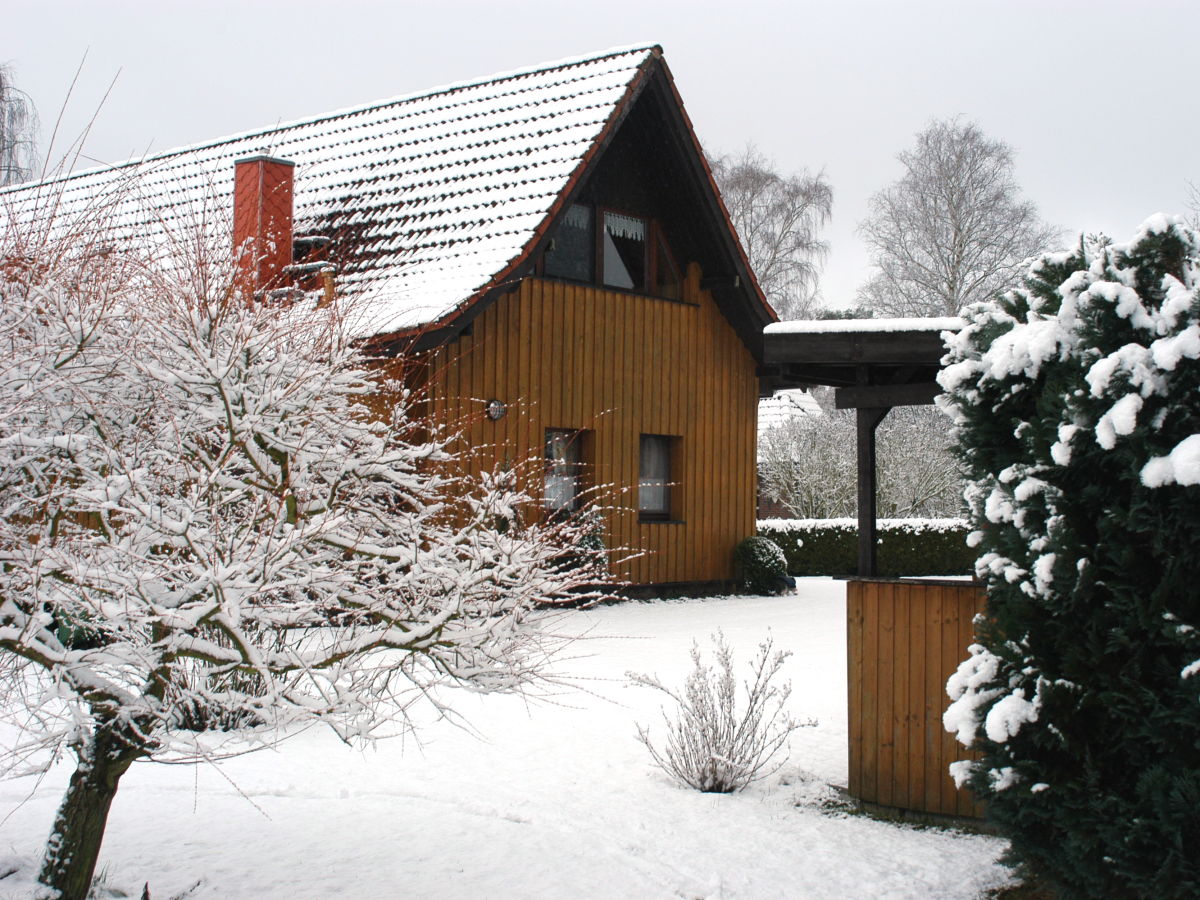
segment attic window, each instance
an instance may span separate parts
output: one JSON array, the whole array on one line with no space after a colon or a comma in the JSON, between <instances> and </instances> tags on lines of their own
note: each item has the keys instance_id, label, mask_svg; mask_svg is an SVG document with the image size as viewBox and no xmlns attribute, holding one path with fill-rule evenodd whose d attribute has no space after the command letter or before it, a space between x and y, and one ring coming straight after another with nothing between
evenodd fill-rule
<instances>
[{"instance_id":1,"label":"attic window","mask_svg":"<svg viewBox=\"0 0 1200 900\"><path fill-rule=\"evenodd\" d=\"M649 294L678 301L682 295L682 278L661 227L656 221L643 217L593 207L585 204L574 204L567 209L553 231L537 271L548 277Z\"/></svg>"},{"instance_id":2,"label":"attic window","mask_svg":"<svg viewBox=\"0 0 1200 900\"><path fill-rule=\"evenodd\" d=\"M594 239L593 235L594 219L591 207L581 204L575 204L570 207L557 227L545 255L545 272L546 276L589 282L593 280Z\"/></svg>"},{"instance_id":3,"label":"attic window","mask_svg":"<svg viewBox=\"0 0 1200 900\"><path fill-rule=\"evenodd\" d=\"M637 217L606 211L603 216L603 285L632 290L644 290L647 265L647 221Z\"/></svg>"}]
</instances>

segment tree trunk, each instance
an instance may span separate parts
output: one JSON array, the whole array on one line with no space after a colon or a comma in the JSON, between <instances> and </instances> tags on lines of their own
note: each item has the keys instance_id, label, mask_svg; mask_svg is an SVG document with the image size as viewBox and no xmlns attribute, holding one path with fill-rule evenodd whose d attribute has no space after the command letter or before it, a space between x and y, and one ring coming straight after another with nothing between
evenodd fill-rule
<instances>
[{"instance_id":1,"label":"tree trunk","mask_svg":"<svg viewBox=\"0 0 1200 900\"><path fill-rule=\"evenodd\" d=\"M119 780L135 759L145 754L115 737L110 731L100 730L81 757L56 816L39 877L40 883L59 892L62 900L85 900L91 885L111 804L117 790Z\"/></svg>"}]
</instances>

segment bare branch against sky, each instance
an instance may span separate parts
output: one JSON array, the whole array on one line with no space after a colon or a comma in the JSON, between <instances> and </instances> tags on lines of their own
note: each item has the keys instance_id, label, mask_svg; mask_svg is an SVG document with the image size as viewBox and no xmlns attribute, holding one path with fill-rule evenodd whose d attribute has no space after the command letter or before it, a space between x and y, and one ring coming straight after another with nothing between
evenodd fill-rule
<instances>
[{"instance_id":1,"label":"bare branch against sky","mask_svg":"<svg viewBox=\"0 0 1200 900\"><path fill-rule=\"evenodd\" d=\"M859 226L860 235L871 250L873 270L857 294L859 303L883 316L954 316L971 303L981 302L1017 284L1026 258L1057 248L1061 232L1041 221L1035 204L1024 198L1013 176L1014 155L1010 146L983 133L975 123L953 119L933 121L916 136L915 145L897 155L905 170L901 179L870 197L870 214Z\"/></svg>"},{"instance_id":2,"label":"bare branch against sky","mask_svg":"<svg viewBox=\"0 0 1200 900\"><path fill-rule=\"evenodd\" d=\"M0 186L19 183L31 177L34 167L36 136L38 127L36 111L28 95L17 87L10 67L0 65Z\"/></svg>"},{"instance_id":3,"label":"bare branch against sky","mask_svg":"<svg viewBox=\"0 0 1200 900\"><path fill-rule=\"evenodd\" d=\"M10 0L0 61L12 64L45 121L52 124L80 59L89 47L88 63L59 132L60 153L86 126L118 68L123 72L90 133L83 155L98 163L113 161L518 67L647 40L659 41L703 144L712 154L731 153L751 141L784 172L824 170L836 198L821 286L824 303L847 306L870 266L866 250L853 229L867 215L867 199L902 175L896 155L929 120L962 116L1016 151L1015 179L1046 219L1066 229L1127 236L1153 211L1185 211L1188 179L1200 180L1200 117L1182 114L1194 92L1194 36L1200 29L1200 5L1191 0L1090 0L937 0L824 2L756 0L718 6L681 0L608 0L602 14L583 15L577 3L444 0L437 4L346 1L336 7L310 0L155 2L148 0Z\"/></svg>"}]
</instances>

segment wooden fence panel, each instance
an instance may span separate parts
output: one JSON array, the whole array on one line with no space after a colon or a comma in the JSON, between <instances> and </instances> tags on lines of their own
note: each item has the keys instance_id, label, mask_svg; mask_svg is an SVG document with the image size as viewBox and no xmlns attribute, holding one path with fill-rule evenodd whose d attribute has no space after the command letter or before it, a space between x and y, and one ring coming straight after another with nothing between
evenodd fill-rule
<instances>
[{"instance_id":1,"label":"wooden fence panel","mask_svg":"<svg viewBox=\"0 0 1200 900\"><path fill-rule=\"evenodd\" d=\"M912 811L966 817L983 817L983 808L968 792L957 790L946 769L952 761L972 756L942 727L942 714L949 702L945 692L946 681L966 654L973 637L973 617L983 609L984 590L971 583L940 581L904 581L877 579L847 582L849 751L849 791L851 796L870 803Z\"/></svg>"}]
</instances>

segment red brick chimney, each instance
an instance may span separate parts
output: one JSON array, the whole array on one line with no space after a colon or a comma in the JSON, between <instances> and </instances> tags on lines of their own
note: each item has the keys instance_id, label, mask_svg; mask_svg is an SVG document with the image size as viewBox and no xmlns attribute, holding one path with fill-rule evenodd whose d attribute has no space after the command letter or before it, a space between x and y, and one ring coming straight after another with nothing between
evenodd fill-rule
<instances>
[{"instance_id":1,"label":"red brick chimney","mask_svg":"<svg viewBox=\"0 0 1200 900\"><path fill-rule=\"evenodd\" d=\"M282 269L292 263L293 225L293 162L261 155L235 161L233 244L239 278L249 293L253 294L285 286Z\"/></svg>"}]
</instances>

